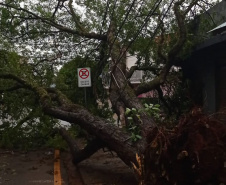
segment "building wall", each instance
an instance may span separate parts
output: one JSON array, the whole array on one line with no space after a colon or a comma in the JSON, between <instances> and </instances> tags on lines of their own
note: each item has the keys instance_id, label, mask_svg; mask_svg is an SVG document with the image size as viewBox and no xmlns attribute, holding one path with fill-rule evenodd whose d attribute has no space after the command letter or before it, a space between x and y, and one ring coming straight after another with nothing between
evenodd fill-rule
<instances>
[{"instance_id":1,"label":"building wall","mask_svg":"<svg viewBox=\"0 0 226 185\"><path fill-rule=\"evenodd\" d=\"M134 71L134 72L130 79L131 84L136 85L140 84L142 79L143 73L143 71L139 70L138 70ZM128 55L127 58L126 62L126 66L128 69L128 70L133 66L135 66L137 61L137 57L135 56Z\"/></svg>"},{"instance_id":2,"label":"building wall","mask_svg":"<svg viewBox=\"0 0 226 185\"><path fill-rule=\"evenodd\" d=\"M214 113L216 110L216 95L215 70L215 65L213 60L212 59L208 59L208 57L199 57L195 56L195 57L188 61L185 61L187 65L182 68L183 69L183 73L185 78L190 80L190 97L192 102L193 100L193 104L197 106L202 106L205 112L208 113Z\"/></svg>"},{"instance_id":3,"label":"building wall","mask_svg":"<svg viewBox=\"0 0 226 185\"><path fill-rule=\"evenodd\" d=\"M212 62L208 64L208 66L203 65L203 70L199 72L203 73L202 74L202 78L204 86L203 89L203 100L204 105L203 105L205 112L210 113L214 113L216 110L216 87L215 70L216 70L214 62Z\"/></svg>"},{"instance_id":4,"label":"building wall","mask_svg":"<svg viewBox=\"0 0 226 185\"><path fill-rule=\"evenodd\" d=\"M218 63L216 73L216 108L219 113L218 117L221 119L226 120L226 58L222 58Z\"/></svg>"},{"instance_id":5,"label":"building wall","mask_svg":"<svg viewBox=\"0 0 226 185\"><path fill-rule=\"evenodd\" d=\"M212 24L212 29L218 26L226 21L226 0L224 0L219 3L213 7L206 13L204 13L200 16L194 21L196 26L194 29L203 33L205 40L200 39L201 43L197 46L193 53L191 57L185 61L183 65L183 69L188 78L195 84L200 84L195 86L202 91L195 91L202 95L202 103L205 112L210 113L214 113L226 109L226 46L226 34L222 33L217 35L208 35L210 30L210 28L201 23L205 20Z\"/></svg>"}]
</instances>

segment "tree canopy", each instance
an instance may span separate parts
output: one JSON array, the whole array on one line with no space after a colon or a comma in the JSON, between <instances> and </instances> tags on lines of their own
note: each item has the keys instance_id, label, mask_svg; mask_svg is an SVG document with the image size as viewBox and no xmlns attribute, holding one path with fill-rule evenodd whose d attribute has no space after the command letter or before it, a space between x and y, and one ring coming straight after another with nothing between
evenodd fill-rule
<instances>
[{"instance_id":1,"label":"tree canopy","mask_svg":"<svg viewBox=\"0 0 226 185\"><path fill-rule=\"evenodd\" d=\"M143 0L80 0L76 1L70 0L42 0L38 1L26 0L1 0L0 5L0 28L2 45L0 45L2 54L0 60L0 90L2 107L6 108L8 114L16 120L26 118L28 122L31 112L34 119L33 112L37 109L39 114L43 114L78 125L92 136L93 140L87 147L92 149L89 155L86 150L79 151L81 155L75 155L74 161L78 162L85 158L77 156L89 156L101 147L105 146L114 151L128 166L132 166L137 174L141 184L159 184L163 182L185 184L189 178L186 173L184 180L178 180L173 174L161 175L167 165L163 169L161 165L153 170L150 164L157 164L153 160L161 160L157 156L158 152L163 150L161 144L167 145L167 141L158 126L153 115L145 111L154 108L144 104L137 96L155 89L166 108L167 104L163 97L163 89L164 85L171 82L177 86L177 82L173 76L181 70L173 70L179 66L185 57L187 57L196 37L193 30L189 29L190 21L202 11L207 9L213 5L211 0L153 0L149 1ZM89 65L92 69L92 86L89 90L90 98L90 106L86 108L81 100L81 92L76 85L76 76L70 72L76 67L85 67ZM97 100L103 103L109 100L113 111L117 113L122 126L118 127L110 118L90 107L98 107ZM144 70L148 76L135 88L130 82L130 78L135 70ZM132 55L137 57L136 65L129 69L126 65L127 58ZM108 89L104 88L100 78L105 76L110 76L110 85ZM71 146L72 154L78 154L76 149ZM63 129L61 133L67 139L67 135ZM130 117L127 116L126 110L130 110ZM160 143L159 136L165 143Z\"/></svg>"}]
</instances>

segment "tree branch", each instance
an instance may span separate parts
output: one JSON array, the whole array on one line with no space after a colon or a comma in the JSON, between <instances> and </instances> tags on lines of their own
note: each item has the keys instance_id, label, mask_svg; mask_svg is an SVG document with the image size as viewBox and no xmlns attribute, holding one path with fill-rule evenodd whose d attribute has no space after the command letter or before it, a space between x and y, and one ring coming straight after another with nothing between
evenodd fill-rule
<instances>
[{"instance_id":1,"label":"tree branch","mask_svg":"<svg viewBox=\"0 0 226 185\"><path fill-rule=\"evenodd\" d=\"M178 33L179 35L177 41L172 47L168 53L166 63L162 70L161 69L160 75L151 81L147 83L142 84L137 88L136 93L137 95L148 92L149 91L158 88L158 86L164 83L171 67L174 65L177 58L178 53L180 52L186 40L187 34L187 32L185 22L185 17L188 12L194 6L197 1L197 0L192 1L192 2L184 12L183 13L180 9L180 5L185 1L183 0L181 0L175 3L173 8L176 19L178 26L179 30Z\"/></svg>"},{"instance_id":2,"label":"tree branch","mask_svg":"<svg viewBox=\"0 0 226 185\"><path fill-rule=\"evenodd\" d=\"M186 40L187 32L185 22L185 14L182 13L180 9L180 5L182 4L183 0L175 3L173 8L175 16L176 16L176 20L178 25L179 31L179 35L176 43L172 47L168 54L168 62L169 60L172 64L174 58L175 58L181 49L184 44Z\"/></svg>"},{"instance_id":3,"label":"tree branch","mask_svg":"<svg viewBox=\"0 0 226 185\"><path fill-rule=\"evenodd\" d=\"M33 110L26 116L22 119L18 121L16 126L13 128L17 129L20 128L23 124L24 123L33 118L34 118L36 111L37 113L37 108L33 108L35 109L31 109Z\"/></svg>"},{"instance_id":4,"label":"tree branch","mask_svg":"<svg viewBox=\"0 0 226 185\"><path fill-rule=\"evenodd\" d=\"M193 7L199 2L197 1L201 1L199 0L193 0L189 5L186 10L185 10L183 14L184 14L184 17L192 8Z\"/></svg>"},{"instance_id":5,"label":"tree branch","mask_svg":"<svg viewBox=\"0 0 226 185\"><path fill-rule=\"evenodd\" d=\"M72 6L72 4L73 0L69 0L68 7L69 5L70 12L75 23L78 29L83 32L86 32L84 27L83 27L79 21L79 19L74 11L74 10Z\"/></svg>"},{"instance_id":6,"label":"tree branch","mask_svg":"<svg viewBox=\"0 0 226 185\"><path fill-rule=\"evenodd\" d=\"M58 8L60 7L60 2L62 1L58 0L57 6L56 7L52 15L52 18L54 18L56 13L57 13Z\"/></svg>"},{"instance_id":7,"label":"tree branch","mask_svg":"<svg viewBox=\"0 0 226 185\"><path fill-rule=\"evenodd\" d=\"M156 67L150 66L144 66L140 67L136 66L132 66L128 72L127 71L126 77L127 79L131 78L131 77L136 70L149 71L151 71L155 73L156 75L158 70L159 72L160 69Z\"/></svg>"},{"instance_id":8,"label":"tree branch","mask_svg":"<svg viewBox=\"0 0 226 185\"><path fill-rule=\"evenodd\" d=\"M15 75L7 73L3 74L5 73L0 73L0 78L5 79L11 79L17 82L21 85L22 85L22 87L32 91L38 95L40 102L41 103L43 107L50 106L51 99L50 97L44 88L40 87L35 84L32 84Z\"/></svg>"},{"instance_id":9,"label":"tree branch","mask_svg":"<svg viewBox=\"0 0 226 185\"><path fill-rule=\"evenodd\" d=\"M91 32L89 33L81 31L74 30L65 26L59 24L55 22L51 19L49 18L45 18L38 15L26 9L19 7L21 8L16 7L12 5L1 3L0 4L1 5L7 7L12 8L16 10L25 12L34 17L35 19L40 20L44 23L49 25L55 28L56 28L61 31L69 33L78 35L82 37L94 39L101 40L106 40L107 38L107 36L105 35L95 34L97 33Z\"/></svg>"},{"instance_id":10,"label":"tree branch","mask_svg":"<svg viewBox=\"0 0 226 185\"><path fill-rule=\"evenodd\" d=\"M23 88L20 84L16 84L13 86L8 88L0 89L0 93L9 92L17 90Z\"/></svg>"},{"instance_id":11,"label":"tree branch","mask_svg":"<svg viewBox=\"0 0 226 185\"><path fill-rule=\"evenodd\" d=\"M79 163L88 158L98 151L100 149L104 147L104 145L102 141L98 139L94 139L88 142L88 144L82 149L80 149L76 142L74 138L72 138L68 132L63 128L58 128L57 131L64 139L67 143L70 149L72 155L73 161L73 162L75 165Z\"/></svg>"},{"instance_id":12,"label":"tree branch","mask_svg":"<svg viewBox=\"0 0 226 185\"><path fill-rule=\"evenodd\" d=\"M136 90L136 95L140 95L140 94L148 92L155 89L160 85L162 85L165 81L170 69L172 66L173 65L169 62L167 62L161 71L159 75L149 82L140 84Z\"/></svg>"},{"instance_id":13,"label":"tree branch","mask_svg":"<svg viewBox=\"0 0 226 185\"><path fill-rule=\"evenodd\" d=\"M165 35L166 37L165 32L164 23L160 16L159 17L159 25L161 32L160 36L158 41L157 48L158 59L161 60L162 63L165 63L167 61L167 57L163 54L163 45L165 41ZM157 63L159 62L157 61L156 61Z\"/></svg>"},{"instance_id":14,"label":"tree branch","mask_svg":"<svg viewBox=\"0 0 226 185\"><path fill-rule=\"evenodd\" d=\"M55 99L60 106L64 107L69 104L73 104L72 103L60 90L53 88L46 88L46 90L48 93L52 93L55 94Z\"/></svg>"},{"instance_id":15,"label":"tree branch","mask_svg":"<svg viewBox=\"0 0 226 185\"><path fill-rule=\"evenodd\" d=\"M163 92L160 86L155 89L157 90L160 101L162 101L162 102L167 109L168 109L169 115L173 114L172 113L171 107L170 107L165 99L164 100Z\"/></svg>"}]
</instances>

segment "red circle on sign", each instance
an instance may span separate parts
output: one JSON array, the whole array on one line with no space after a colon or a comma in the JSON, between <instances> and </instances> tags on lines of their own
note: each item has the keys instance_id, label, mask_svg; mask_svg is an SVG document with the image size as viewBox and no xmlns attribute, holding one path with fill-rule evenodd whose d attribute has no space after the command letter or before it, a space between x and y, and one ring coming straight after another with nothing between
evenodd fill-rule
<instances>
[{"instance_id":1,"label":"red circle on sign","mask_svg":"<svg viewBox=\"0 0 226 185\"><path fill-rule=\"evenodd\" d=\"M85 79L89 77L89 70L88 70L84 68L80 70L79 73L80 78Z\"/></svg>"}]
</instances>

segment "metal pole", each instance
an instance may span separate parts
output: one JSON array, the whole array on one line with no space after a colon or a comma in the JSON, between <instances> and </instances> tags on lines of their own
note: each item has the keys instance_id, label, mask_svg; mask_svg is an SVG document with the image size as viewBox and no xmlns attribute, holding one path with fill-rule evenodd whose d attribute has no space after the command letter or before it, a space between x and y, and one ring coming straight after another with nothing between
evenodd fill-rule
<instances>
[{"instance_id":1,"label":"metal pole","mask_svg":"<svg viewBox=\"0 0 226 185\"><path fill-rule=\"evenodd\" d=\"M84 91L85 97L84 96L85 100L85 106L87 109L87 100L86 87L84 87Z\"/></svg>"}]
</instances>

